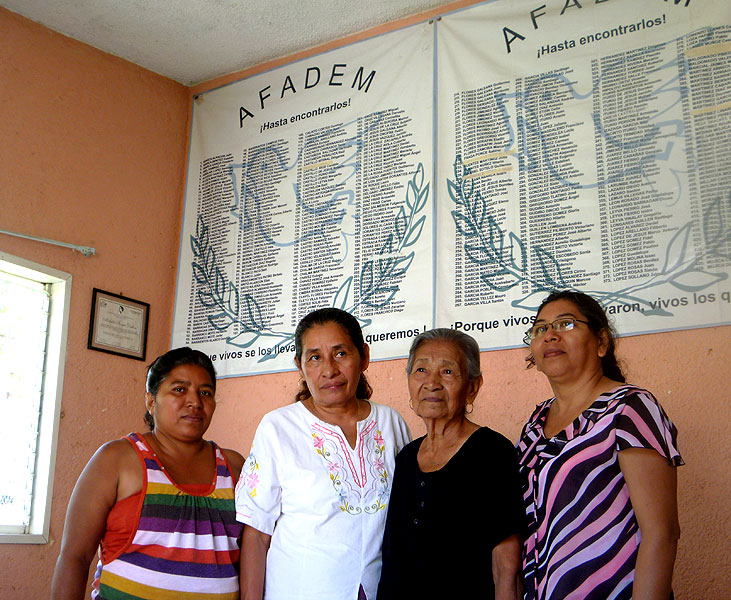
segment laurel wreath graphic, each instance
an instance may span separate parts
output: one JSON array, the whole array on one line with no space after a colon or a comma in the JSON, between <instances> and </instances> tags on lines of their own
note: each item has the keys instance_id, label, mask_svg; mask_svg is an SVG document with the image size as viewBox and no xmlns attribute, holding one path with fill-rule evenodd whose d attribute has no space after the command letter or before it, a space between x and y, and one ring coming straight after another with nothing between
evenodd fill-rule
<instances>
[{"instance_id":1,"label":"laurel wreath graphic","mask_svg":"<svg viewBox=\"0 0 731 600\"><path fill-rule=\"evenodd\" d=\"M469 176L473 171L462 162L461 156L457 155L454 164L454 180L447 179L448 192L456 207L451 213L456 227L464 239L463 248L466 256L474 264L482 267L481 280L491 290L506 292L524 282L529 283L531 292L510 302L512 306L535 311L548 291L559 289L576 289L569 285L559 263L554 256L536 244L530 248L514 233L504 231L489 212L486 201ZM700 291L728 278L726 272L709 272L698 266L705 257L729 257L725 249L731 238L731 234L723 222L724 202L719 197L708 206L703 216L702 229L706 246L702 253L693 253L689 247L693 221L686 223L673 235L665 251L665 260L662 269L654 275L632 285L615 291L597 290L582 290L596 298L603 305L614 303L622 305L639 304L644 315L671 316L673 313L658 305L637 296L638 292L669 283L678 289L688 292ZM531 276L529 260L531 252L539 273ZM731 191L724 204L731 205Z\"/></svg>"},{"instance_id":2,"label":"laurel wreath graphic","mask_svg":"<svg viewBox=\"0 0 731 600\"><path fill-rule=\"evenodd\" d=\"M196 296L203 306L214 311L206 317L211 326L218 331L233 331L225 340L227 344L241 348L247 348L263 338L270 338L274 344L271 353L260 357L258 363L277 357L281 348L291 343L295 332L274 330L268 326L256 298L249 293L241 295L236 285L230 281L220 267L216 252L211 243L208 226L200 214L196 223L196 234L189 237L193 256L192 267L194 280L200 285ZM397 280L407 273L415 256L415 251L404 252L416 243L422 234L426 218L424 211L429 195L430 184L424 181L424 169L421 162L406 186L405 205L399 207L391 224L392 229L376 256L365 261L355 282L360 298L355 302L351 300L354 283L354 275L348 276L339 287L332 301L332 306L354 313L360 305L378 308L385 308L400 289ZM372 320L358 318L362 326L367 327Z\"/></svg>"},{"instance_id":3,"label":"laurel wreath graphic","mask_svg":"<svg viewBox=\"0 0 731 600\"><path fill-rule=\"evenodd\" d=\"M392 223L392 231L377 254L377 258L367 260L362 266L358 282L360 297L359 303L348 305L354 276L349 276L339 288L333 300L333 306L352 312L361 304L367 306L378 308L385 307L400 289L393 281L407 272L416 254L412 251L402 256L403 250L414 245L421 235L427 215L418 216L426 206L429 194L429 183L424 184L424 169L421 162L407 185L405 201L406 207L400 206ZM362 322L369 324L370 320Z\"/></svg>"}]
</instances>

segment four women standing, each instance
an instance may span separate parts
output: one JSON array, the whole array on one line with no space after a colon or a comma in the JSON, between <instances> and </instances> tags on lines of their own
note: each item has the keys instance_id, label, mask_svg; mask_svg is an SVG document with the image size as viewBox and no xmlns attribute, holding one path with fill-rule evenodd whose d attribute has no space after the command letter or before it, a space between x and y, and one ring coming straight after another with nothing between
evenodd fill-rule
<instances>
[{"instance_id":1,"label":"four women standing","mask_svg":"<svg viewBox=\"0 0 731 600\"><path fill-rule=\"evenodd\" d=\"M547 376L555 396L539 405L522 431L517 450L501 435L466 418L482 384L478 344L468 335L445 328L419 334L412 345L407 366L410 407L425 423L427 434L411 443L409 429L397 411L370 401L371 389L364 376L370 353L356 318L335 308L314 311L302 319L295 332L296 364L302 380L295 404L268 413L259 426L236 491L236 517L245 527L233 522L232 487L244 459L202 439L214 410L215 371L206 356L186 348L171 351L154 362L149 371L147 403L152 431L103 446L83 472L72 497L54 581L53 598L80 598L91 557L101 541L103 551L93 596L161 598L170 590L238 598L234 567L240 542L240 597L249 600L388 600L392 598L519 598L524 584L524 600L593 599L668 600L678 536L675 466L684 464L677 449L676 429L650 392L627 384L614 355L614 334L599 303L579 292L554 292L544 301L526 338L532 350L527 360ZM201 520L210 519L208 546L201 536ZM177 543L187 534L194 546Z\"/></svg>"}]
</instances>

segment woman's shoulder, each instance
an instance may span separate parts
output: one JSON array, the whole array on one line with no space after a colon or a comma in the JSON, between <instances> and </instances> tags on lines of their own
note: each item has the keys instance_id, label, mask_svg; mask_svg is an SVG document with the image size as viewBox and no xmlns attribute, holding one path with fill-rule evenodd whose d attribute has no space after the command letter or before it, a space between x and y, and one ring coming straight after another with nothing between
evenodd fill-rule
<instances>
[{"instance_id":1,"label":"woman's shoulder","mask_svg":"<svg viewBox=\"0 0 731 600\"><path fill-rule=\"evenodd\" d=\"M654 395L646 389L632 385L625 385L615 390L614 395L617 400L615 412L622 415L622 418L628 417L637 420L642 420L648 422L656 422L666 427L674 429L674 426L662 405Z\"/></svg>"},{"instance_id":2,"label":"woman's shoulder","mask_svg":"<svg viewBox=\"0 0 731 600\"><path fill-rule=\"evenodd\" d=\"M607 404L607 408L613 408L615 412L621 412L625 410L629 407L638 410L646 409L653 410L663 410L656 397L648 390L633 384L623 383L616 386L615 388L599 397L595 404L600 407Z\"/></svg>"},{"instance_id":3,"label":"woman's shoulder","mask_svg":"<svg viewBox=\"0 0 731 600\"><path fill-rule=\"evenodd\" d=\"M551 405L555 401L555 397L551 397L537 404L527 421L524 427L524 431L535 426L539 422L544 419Z\"/></svg>"},{"instance_id":4,"label":"woman's shoulder","mask_svg":"<svg viewBox=\"0 0 731 600\"><path fill-rule=\"evenodd\" d=\"M404 446L399 453L397 457L397 461L400 462L407 461L411 458L416 457L416 456L421 445L426 436L422 436L415 439Z\"/></svg>"},{"instance_id":5,"label":"woman's shoulder","mask_svg":"<svg viewBox=\"0 0 731 600\"><path fill-rule=\"evenodd\" d=\"M477 452L482 455L483 453L488 452L493 456L497 453L515 455L515 446L508 438L501 433L494 430L487 426L481 426L479 429L475 430L467 440L463 446L468 454Z\"/></svg>"},{"instance_id":6,"label":"woman's shoulder","mask_svg":"<svg viewBox=\"0 0 731 600\"><path fill-rule=\"evenodd\" d=\"M655 396L648 390L637 385L629 383L618 383L608 395L622 399L632 399L636 397L642 397L645 399L650 399L654 402L657 402Z\"/></svg>"},{"instance_id":7,"label":"woman's shoulder","mask_svg":"<svg viewBox=\"0 0 731 600\"><path fill-rule=\"evenodd\" d=\"M660 403L651 392L645 389L629 385L614 391L618 401L614 407L612 422L616 430L619 449L636 448L653 448L671 464L678 466L685 464L678 449L678 430Z\"/></svg>"},{"instance_id":8,"label":"woman's shoulder","mask_svg":"<svg viewBox=\"0 0 731 600\"><path fill-rule=\"evenodd\" d=\"M237 480L240 474L242 469L245 462L244 456L240 453L234 450L225 448L221 448L221 450L227 460L233 476Z\"/></svg>"},{"instance_id":9,"label":"woman's shoulder","mask_svg":"<svg viewBox=\"0 0 731 600\"><path fill-rule=\"evenodd\" d=\"M487 443L499 445L509 445L512 449L513 443L505 435L487 426L482 426L473 433L471 437L474 437L476 441L487 444Z\"/></svg>"},{"instance_id":10,"label":"woman's shoulder","mask_svg":"<svg viewBox=\"0 0 731 600\"><path fill-rule=\"evenodd\" d=\"M254 444L260 453L266 447L268 452L279 452L283 447L300 439L303 433L309 434L313 423L317 421L316 417L305 408L300 401L270 411L263 416L256 428L254 439Z\"/></svg>"},{"instance_id":11,"label":"woman's shoulder","mask_svg":"<svg viewBox=\"0 0 731 600\"><path fill-rule=\"evenodd\" d=\"M107 442L100 447L91 458L84 471L84 475L87 480L95 482L94 485L100 486L108 484L115 486L115 496L123 498L136 492L141 488L143 475L140 460L132 444L126 439L119 439Z\"/></svg>"},{"instance_id":12,"label":"woman's shoulder","mask_svg":"<svg viewBox=\"0 0 731 600\"><path fill-rule=\"evenodd\" d=\"M258 427L278 427L288 422L299 421L312 414L302 405L302 402L295 402L272 410L263 416Z\"/></svg>"},{"instance_id":13,"label":"woman's shoulder","mask_svg":"<svg viewBox=\"0 0 731 600\"><path fill-rule=\"evenodd\" d=\"M411 430L402 415L394 408L369 401L371 404L371 413L379 428L384 436L392 436L397 450L404 447L412 438Z\"/></svg>"},{"instance_id":14,"label":"woman's shoulder","mask_svg":"<svg viewBox=\"0 0 731 600\"><path fill-rule=\"evenodd\" d=\"M274 419L281 418L285 418L293 414L297 414L300 410L304 408L302 401L296 401L274 409L265 414L265 418Z\"/></svg>"},{"instance_id":15,"label":"woman's shoulder","mask_svg":"<svg viewBox=\"0 0 731 600\"><path fill-rule=\"evenodd\" d=\"M117 439L109 441L100 446L94 455L93 459L97 459L106 463L122 461L136 458L136 454L134 446L135 440L126 435L124 438ZM135 434L141 439L143 434Z\"/></svg>"}]
</instances>

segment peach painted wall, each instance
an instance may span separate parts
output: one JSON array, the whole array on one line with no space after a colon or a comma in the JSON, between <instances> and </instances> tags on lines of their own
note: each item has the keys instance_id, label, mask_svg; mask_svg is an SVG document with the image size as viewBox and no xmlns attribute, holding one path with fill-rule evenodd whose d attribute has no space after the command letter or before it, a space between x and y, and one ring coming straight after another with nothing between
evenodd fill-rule
<instances>
[{"instance_id":1,"label":"peach painted wall","mask_svg":"<svg viewBox=\"0 0 731 600\"><path fill-rule=\"evenodd\" d=\"M185 87L51 31L0 8L0 229L94 247L98 254L88 258L70 250L0 234L0 250L73 274L67 356L50 531L51 541L48 545L0 545L0 599L47 598L60 543L67 501L80 472L99 444L142 427L145 363L86 349L93 286L151 303L148 355L154 357L169 348L182 202L190 98Z\"/></svg>"},{"instance_id":2,"label":"peach painted wall","mask_svg":"<svg viewBox=\"0 0 731 600\"><path fill-rule=\"evenodd\" d=\"M98 256L90 258L61 249L0 235L0 249L74 274L68 353L50 542L47 546L0 546L0 599L46 598L61 536L66 504L77 475L95 449L105 441L139 428L144 383L142 363L86 350L91 289L95 286L152 303L148 356L153 357L169 347L182 198L190 95L286 62L414 22L417 18L400 21L186 90L177 84L66 38L0 9L0 120L3 143L0 156L0 228L97 247ZM727 554L731 530L727 506L731 439L726 430L730 415L728 350L731 340L731 326L622 338L619 348L631 381L653 390L679 428L681 451L688 464L679 471L681 525L683 529L675 578L677 599L725 600L731 568ZM536 403L550 394L541 374L524 370L524 350L482 353L485 382L472 418L514 439ZM292 400L297 383L297 373L220 380L219 405L208 437L246 454L261 415ZM415 436L423 434L423 426L408 409L403 360L373 363L368 372L377 399L403 412ZM475 3L470 0L449 5L453 7Z\"/></svg>"}]
</instances>

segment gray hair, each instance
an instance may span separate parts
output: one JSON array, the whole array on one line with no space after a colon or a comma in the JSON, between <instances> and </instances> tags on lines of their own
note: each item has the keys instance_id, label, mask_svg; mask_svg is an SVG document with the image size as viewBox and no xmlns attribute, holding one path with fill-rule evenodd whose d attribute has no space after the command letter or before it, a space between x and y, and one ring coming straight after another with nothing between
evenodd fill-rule
<instances>
[{"instance_id":1,"label":"gray hair","mask_svg":"<svg viewBox=\"0 0 731 600\"><path fill-rule=\"evenodd\" d=\"M410 348L406 369L406 373L410 375L412 370L415 354L421 344L428 341L445 341L455 344L462 352L464 356L467 369L467 376L470 381L475 379L481 375L480 360L480 352L479 347L475 339L463 332L457 330L446 328L436 328L424 332L418 335L413 341Z\"/></svg>"}]
</instances>

